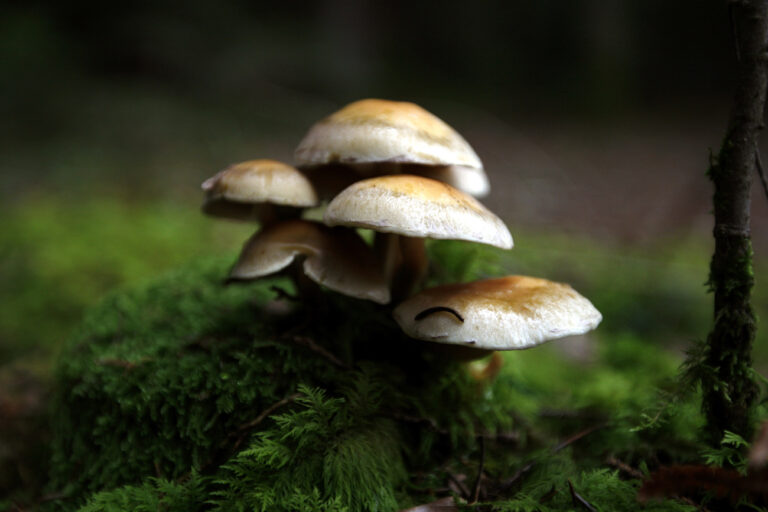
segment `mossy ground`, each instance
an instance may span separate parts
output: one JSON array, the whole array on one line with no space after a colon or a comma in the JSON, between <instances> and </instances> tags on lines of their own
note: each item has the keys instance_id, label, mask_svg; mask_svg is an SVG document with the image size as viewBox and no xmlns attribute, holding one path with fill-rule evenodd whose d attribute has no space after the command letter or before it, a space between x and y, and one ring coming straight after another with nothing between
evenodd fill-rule
<instances>
[{"instance_id":1,"label":"mossy ground","mask_svg":"<svg viewBox=\"0 0 768 512\"><path fill-rule=\"evenodd\" d=\"M488 510L569 510L574 507L568 483L598 510L636 510L637 475L619 469L619 462L640 472L670 463L715 460L699 443L699 396L682 392L676 374L686 336L703 336L707 329L707 299L702 289L708 255L680 246L668 250L663 263L640 252L606 250L591 242L549 236L517 237L518 248L508 254L470 244L442 242L431 244L432 284L513 273L525 273L571 282L603 311L605 321L578 351L568 351L577 340L556 341L533 350L505 353L501 373L486 382L473 381L464 364L453 362L430 345L405 340L384 309L329 293L315 306L275 301L274 285L291 292L288 281L277 279L227 288L220 283L235 255L199 256L214 237L203 222L177 222L177 229L136 242L136 251L115 252L115 275L133 267L128 279L144 278L144 283L109 295L93 308L60 353L53 380L52 454L44 509L69 510L395 510L451 494L470 493L485 451L480 500ZM86 238L93 247L102 236L136 229L117 212ZM669 501L647 504L646 510L693 510L683 502ZM68 220L49 212L48 221L31 214L43 231ZM31 268L37 260L17 253L13 269ZM157 267L123 263L145 259L158 246ZM28 351L22 343L11 344L6 355L40 356ZM90 254L84 246L60 234L59 239L79 254ZM29 243L28 253L56 261L56 255ZM34 336L35 327L4 323L22 336ZM177 239L186 241L188 263L180 264ZM154 280L145 278L169 265L177 268ZM100 266L94 254L86 258L85 270ZM29 318L31 299L15 306ZM100 281L84 271L76 278L93 284ZM577 434L584 435L558 451L553 448ZM237 227L224 240L235 239L248 228ZM24 500L14 489L2 499ZM32 287L45 286L28 270ZM152 222L138 220L143 230L152 231ZM54 278L62 265L47 265ZM20 230L13 235L20 241L30 236ZM82 286L83 296L97 293Z\"/></svg>"},{"instance_id":2,"label":"mossy ground","mask_svg":"<svg viewBox=\"0 0 768 512\"><path fill-rule=\"evenodd\" d=\"M288 287L288 282L271 280L244 287L221 286L229 261L201 261L136 290L112 295L90 313L61 360L58 371L51 488L65 495L52 508L95 510L153 508L159 503L178 510L394 510L449 494L450 474L470 487L479 465L479 438L485 445L488 481L509 478L532 461L536 467L511 489L491 497L511 510L536 502L554 486L564 498L569 477L589 501L606 510L632 510L636 483L624 481L604 461L609 455L635 465L659 458L695 457L696 406L677 405L652 427L634 432L644 421L636 412L654 405L657 398L652 384L643 395L632 388L652 375L669 375L675 364L627 339L600 347L601 369L593 374L546 349L506 355L501 374L487 382L474 381L463 364L451 361L437 346L405 339L384 309L329 293L320 304L281 304L288 309L277 313L270 286ZM550 452L558 440L587 429L596 430L561 453ZM450 244L451 261L465 257L461 244ZM546 506L557 511L570 501L557 499ZM620 352L633 345L631 362ZM670 502L664 508L686 508Z\"/></svg>"}]
</instances>

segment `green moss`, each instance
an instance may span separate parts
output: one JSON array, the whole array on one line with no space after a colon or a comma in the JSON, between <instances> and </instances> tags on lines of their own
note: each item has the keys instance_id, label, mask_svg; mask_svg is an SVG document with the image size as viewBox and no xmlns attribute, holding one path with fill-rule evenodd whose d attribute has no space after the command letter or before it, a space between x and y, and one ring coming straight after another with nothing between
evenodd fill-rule
<instances>
[{"instance_id":1,"label":"green moss","mask_svg":"<svg viewBox=\"0 0 768 512\"><path fill-rule=\"evenodd\" d=\"M277 366L282 347L274 344L262 321L254 321L256 314L252 301L263 304L269 295L265 287L227 288L220 285L224 264L207 260L186 271L179 271L141 289L112 295L92 311L62 358L58 369L52 485L76 494L137 481L142 474L176 478L191 467L204 465L230 430L260 407L268 406L287 385L279 368L267 374L262 368Z\"/></svg>"},{"instance_id":2,"label":"green moss","mask_svg":"<svg viewBox=\"0 0 768 512\"><path fill-rule=\"evenodd\" d=\"M230 251L252 232L253 227L246 224L216 222L200 215L195 206L156 202L138 205L117 197L79 199L71 204L57 196L42 196L0 206L0 215L8 220L0 231L0 301L5 305L0 312L0 364L19 356L40 355L47 362L79 323L85 309L111 290L128 282L138 282L183 264L196 257Z\"/></svg>"},{"instance_id":3,"label":"green moss","mask_svg":"<svg viewBox=\"0 0 768 512\"><path fill-rule=\"evenodd\" d=\"M456 363L427 364L427 359L441 359L406 339L388 316L372 305L329 294L325 303L283 314L269 314L270 286L288 284L270 279L252 286L225 287L221 283L228 261L202 261L135 290L113 294L91 312L62 357L57 373L54 453L50 486L72 498L71 503L91 492L139 483L146 477L180 479L194 469L212 475L250 432L241 429L263 411L304 386L322 386L326 393L342 394L349 408L343 415L359 417L359 409L365 409L368 418L361 433L339 435L340 426L321 434L319 439L339 441L338 449L317 459L324 469L323 489L333 488L333 482L343 481L350 470L364 479L380 474L366 485L355 486L356 491L381 487L379 479L391 474L375 466L360 472L349 462L358 460L360 450L368 446L363 440L375 436L377 449L390 443L384 453L398 452L401 438L371 419L381 417L384 401L389 415L422 415L450 425L452 446L459 446L464 438L474 439L475 422L494 425L492 407L478 415L472 390L457 385ZM338 367L331 361L291 337L311 337L317 345L344 358L354 371ZM363 400L360 396L365 360L375 360L376 387ZM440 394L458 405L450 416L438 407ZM256 452L247 451L225 467L231 470ZM338 494L344 503L358 503L349 489ZM430 433L414 438L415 445L431 446ZM394 504L394 491L375 500ZM355 389L354 397L344 390Z\"/></svg>"},{"instance_id":4,"label":"green moss","mask_svg":"<svg viewBox=\"0 0 768 512\"><path fill-rule=\"evenodd\" d=\"M433 500L436 492L443 495L452 475L464 475L469 483L478 470L479 438L485 439L485 471L491 480L502 481L533 462L533 467L510 492L494 500L505 510L524 510L554 488L557 492L541 510L569 510L568 479L601 510L630 510L638 482L621 479L605 462L610 455L637 466L671 460L696 460L700 451L693 435L700 424L694 399L674 398L675 359L630 334L601 336L589 361L569 359L561 352L568 339L532 350L505 353L503 370L492 382L473 381L464 367L440 354L439 346L405 339L384 308L329 293L310 307L274 303L271 286L290 287L279 278L245 286L222 286L229 260L201 260L140 287L112 294L90 312L60 359L57 375L50 491L66 495L47 507L68 510L273 510L388 511ZM440 280L471 279L498 271L504 260L481 257L468 244L436 244L431 250L441 251ZM553 452L551 447L585 428L590 433L563 451ZM673 502L663 502L658 510L685 510Z\"/></svg>"}]
</instances>

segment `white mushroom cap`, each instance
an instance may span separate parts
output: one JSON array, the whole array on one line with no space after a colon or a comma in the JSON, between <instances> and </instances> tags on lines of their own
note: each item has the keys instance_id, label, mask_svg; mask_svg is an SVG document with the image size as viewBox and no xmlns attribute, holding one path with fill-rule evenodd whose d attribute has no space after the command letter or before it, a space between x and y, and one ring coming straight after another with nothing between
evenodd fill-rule
<instances>
[{"instance_id":1,"label":"white mushroom cap","mask_svg":"<svg viewBox=\"0 0 768 512\"><path fill-rule=\"evenodd\" d=\"M324 222L329 226L339 225L361 227L383 232L421 238L454 239L473 241L507 249L513 246L512 236L502 221L475 199L446 184L431 179L408 175L393 175L362 180L348 187L332 200L324 213Z\"/></svg>"},{"instance_id":2,"label":"white mushroom cap","mask_svg":"<svg viewBox=\"0 0 768 512\"><path fill-rule=\"evenodd\" d=\"M486 197L490 192L490 184L486 173L481 169L464 166L438 166L434 167L425 167L414 173L446 183L461 191L476 197Z\"/></svg>"},{"instance_id":3,"label":"white mushroom cap","mask_svg":"<svg viewBox=\"0 0 768 512\"><path fill-rule=\"evenodd\" d=\"M374 254L361 238L352 230L330 228L318 223L302 220L290 220L277 223L257 233L247 241L242 250L239 259L231 271L229 279L240 280L255 279L275 273L287 267L297 258L304 257L303 268L305 274L315 282L343 294L384 304L388 303L390 299L387 281L381 273Z\"/></svg>"},{"instance_id":4,"label":"white mushroom cap","mask_svg":"<svg viewBox=\"0 0 768 512\"><path fill-rule=\"evenodd\" d=\"M603 318L590 302L568 285L526 276L509 276L461 284L451 284L424 290L400 304L394 311L394 318L406 334L416 339L469 346L489 350L507 350L528 348L550 340L586 332L595 328Z\"/></svg>"},{"instance_id":5,"label":"white mushroom cap","mask_svg":"<svg viewBox=\"0 0 768 512\"><path fill-rule=\"evenodd\" d=\"M399 173L409 173L435 177L445 181L468 193L481 196L487 194L490 188L480 159L468 143L454 130L443 121L416 104L375 99L367 99L354 102L315 124L300 143L295 153L296 164L303 169L332 164L345 164L363 176ZM432 165L443 168L434 176L430 175ZM423 171L405 167L410 165L424 167ZM312 173L319 178L318 173ZM466 183L469 188L463 188Z\"/></svg>"},{"instance_id":6,"label":"white mushroom cap","mask_svg":"<svg viewBox=\"0 0 768 512\"><path fill-rule=\"evenodd\" d=\"M202 209L208 214L239 217L248 216L252 210L252 205L262 203L299 207L313 207L319 202L311 182L297 169L289 165L274 160L260 159L233 164L202 183L202 188L206 194L206 201Z\"/></svg>"}]
</instances>

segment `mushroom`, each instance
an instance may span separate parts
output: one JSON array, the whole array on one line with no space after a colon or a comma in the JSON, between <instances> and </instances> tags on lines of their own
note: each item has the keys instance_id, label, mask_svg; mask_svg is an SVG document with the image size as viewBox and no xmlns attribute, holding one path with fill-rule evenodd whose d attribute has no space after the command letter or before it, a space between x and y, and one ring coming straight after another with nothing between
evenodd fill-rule
<instances>
[{"instance_id":1,"label":"mushroom","mask_svg":"<svg viewBox=\"0 0 768 512\"><path fill-rule=\"evenodd\" d=\"M394 279L393 292L394 297L405 296L424 275L428 264L424 250L424 238L467 240L487 244L506 249L513 247L512 237L503 222L474 198L444 183L422 177L409 175L378 176L357 182L347 188L332 200L326 209L323 221L330 226L340 225L365 228L394 235L377 239L385 273ZM402 264L397 263L398 256L402 259Z\"/></svg>"},{"instance_id":2,"label":"mushroom","mask_svg":"<svg viewBox=\"0 0 768 512\"><path fill-rule=\"evenodd\" d=\"M388 174L414 174L432 178L448 183L462 191L480 197L488 194L490 187L480 159L465 139L443 121L416 104L376 99L364 99L350 104L312 126L295 151L295 159L298 166L306 171L321 189L331 189L334 193L360 178Z\"/></svg>"},{"instance_id":3,"label":"mushroom","mask_svg":"<svg viewBox=\"0 0 768 512\"><path fill-rule=\"evenodd\" d=\"M240 220L259 220L265 225L290 215L285 212L278 212L278 207L285 206L303 208L316 206L318 200L314 188L307 178L297 169L289 165L274 160L260 159L233 164L202 183L206 196L203 210L206 214Z\"/></svg>"},{"instance_id":4,"label":"mushroom","mask_svg":"<svg viewBox=\"0 0 768 512\"><path fill-rule=\"evenodd\" d=\"M464 346L484 350L509 350L529 348L549 340L589 332L601 322L602 316L589 300L579 294L569 285L527 276L509 276L460 284L450 284L423 290L397 306L393 313L395 320L407 335L417 339Z\"/></svg>"},{"instance_id":5,"label":"mushroom","mask_svg":"<svg viewBox=\"0 0 768 512\"><path fill-rule=\"evenodd\" d=\"M361 238L352 230L328 227L316 222L304 220L288 220L273 224L252 236L245 244L238 260L230 272L229 281L250 280L273 274L286 268L299 258L303 258L303 273L316 283L343 294L384 304L388 303L390 299L387 281L379 271L374 254ZM301 280L296 278L297 286L301 287Z\"/></svg>"}]
</instances>

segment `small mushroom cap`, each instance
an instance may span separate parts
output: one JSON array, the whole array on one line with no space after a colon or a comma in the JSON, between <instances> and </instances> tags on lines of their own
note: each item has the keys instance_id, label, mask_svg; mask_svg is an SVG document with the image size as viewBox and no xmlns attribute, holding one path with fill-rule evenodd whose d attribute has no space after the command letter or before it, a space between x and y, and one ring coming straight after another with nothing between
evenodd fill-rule
<instances>
[{"instance_id":1,"label":"small mushroom cap","mask_svg":"<svg viewBox=\"0 0 768 512\"><path fill-rule=\"evenodd\" d=\"M311 207L316 205L318 201L317 196L309 180L297 169L289 165L273 160L262 159L238 163L230 166L203 182L202 188L206 194L206 201L202 209L208 214L230 217L239 217L239 211L246 215L252 211L251 205L261 203L300 207Z\"/></svg>"},{"instance_id":2,"label":"small mushroom cap","mask_svg":"<svg viewBox=\"0 0 768 512\"><path fill-rule=\"evenodd\" d=\"M309 167L333 163L356 164L379 162L392 162L434 165L460 165L482 170L482 163L470 145L454 130L443 121L416 104L376 99L365 99L350 104L312 126L296 150L295 157L298 167Z\"/></svg>"},{"instance_id":3,"label":"small mushroom cap","mask_svg":"<svg viewBox=\"0 0 768 512\"><path fill-rule=\"evenodd\" d=\"M506 249L513 247L512 236L502 221L475 199L446 184L427 178L409 175L394 175L367 179L352 184L332 200L324 213L324 222L331 226L339 225L360 227L412 237L467 240L487 244Z\"/></svg>"},{"instance_id":4,"label":"small mushroom cap","mask_svg":"<svg viewBox=\"0 0 768 512\"><path fill-rule=\"evenodd\" d=\"M304 257L303 270L308 277L317 283L343 294L384 304L388 303L390 299L387 281L381 272L374 254L361 238L352 230L330 228L319 223L303 220L291 220L277 223L257 233L246 242L238 260L230 273L230 279L239 280L255 279L275 273L287 267L298 257Z\"/></svg>"},{"instance_id":5,"label":"small mushroom cap","mask_svg":"<svg viewBox=\"0 0 768 512\"><path fill-rule=\"evenodd\" d=\"M524 276L509 276L461 284L451 284L423 290L397 306L394 311L394 318L406 334L416 339L469 346L480 349L507 350L528 348L553 339L584 333L595 328L603 318L589 300L579 294L568 285L537 278Z\"/></svg>"}]
</instances>

